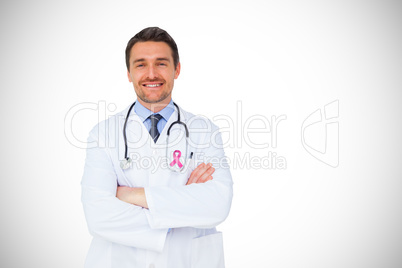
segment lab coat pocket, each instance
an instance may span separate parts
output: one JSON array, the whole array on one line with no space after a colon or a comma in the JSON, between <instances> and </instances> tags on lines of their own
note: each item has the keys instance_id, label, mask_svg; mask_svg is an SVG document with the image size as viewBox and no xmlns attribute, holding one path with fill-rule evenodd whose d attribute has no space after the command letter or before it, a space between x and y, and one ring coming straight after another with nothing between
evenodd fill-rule
<instances>
[{"instance_id":1,"label":"lab coat pocket","mask_svg":"<svg viewBox=\"0 0 402 268\"><path fill-rule=\"evenodd\" d=\"M195 238L192 241L191 254L191 268L225 268L224 262L223 239L221 231L216 233L212 234Z\"/></svg>"},{"instance_id":2,"label":"lab coat pocket","mask_svg":"<svg viewBox=\"0 0 402 268\"><path fill-rule=\"evenodd\" d=\"M193 158L191 159L187 159L187 170L186 170L188 177L190 176L192 172L195 168L195 159Z\"/></svg>"}]
</instances>

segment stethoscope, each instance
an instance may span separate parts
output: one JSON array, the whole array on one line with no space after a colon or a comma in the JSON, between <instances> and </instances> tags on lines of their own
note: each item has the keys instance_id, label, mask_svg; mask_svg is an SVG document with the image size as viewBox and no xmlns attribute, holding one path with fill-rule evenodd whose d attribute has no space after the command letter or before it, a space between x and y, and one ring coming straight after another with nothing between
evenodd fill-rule
<instances>
[{"instance_id":1,"label":"stethoscope","mask_svg":"<svg viewBox=\"0 0 402 268\"><path fill-rule=\"evenodd\" d=\"M134 102L130 107L127 113L123 128L123 134L125 146L125 151L124 158L125 159L121 160L120 165L123 170L128 169L131 165L132 159L127 156L128 150L126 132L126 127L130 113L136 102ZM180 116L180 111L179 107L176 103L172 102L176 108L178 113L177 120L170 125L167 131L166 154L167 155L168 154L169 140L171 128L176 124L184 126L184 127L186 134L186 144L185 149L186 151L184 155L185 157L187 154L188 144L189 132L187 126L184 122L181 121ZM179 172L184 168L183 164L177 159L181 156L181 151L179 156L176 150L173 153L174 161L171 162L168 166L171 170Z\"/></svg>"}]
</instances>

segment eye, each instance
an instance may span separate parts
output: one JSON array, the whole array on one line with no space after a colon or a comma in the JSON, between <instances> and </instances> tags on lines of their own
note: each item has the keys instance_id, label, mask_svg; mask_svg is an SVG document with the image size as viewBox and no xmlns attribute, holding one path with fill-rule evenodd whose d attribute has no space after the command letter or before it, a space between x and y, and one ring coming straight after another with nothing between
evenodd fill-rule
<instances>
[{"instance_id":1,"label":"eye","mask_svg":"<svg viewBox=\"0 0 402 268\"><path fill-rule=\"evenodd\" d=\"M167 66L167 64L162 62L157 65L161 66Z\"/></svg>"}]
</instances>

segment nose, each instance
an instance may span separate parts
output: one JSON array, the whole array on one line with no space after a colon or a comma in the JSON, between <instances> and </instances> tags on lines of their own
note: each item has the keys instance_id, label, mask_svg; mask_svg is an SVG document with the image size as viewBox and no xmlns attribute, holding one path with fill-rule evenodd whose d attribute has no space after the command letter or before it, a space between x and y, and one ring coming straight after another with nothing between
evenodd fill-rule
<instances>
[{"instance_id":1,"label":"nose","mask_svg":"<svg viewBox=\"0 0 402 268\"><path fill-rule=\"evenodd\" d=\"M149 66L147 71L148 71L147 75L150 80L151 78L151 80L156 78L157 77L157 73L154 66Z\"/></svg>"}]
</instances>

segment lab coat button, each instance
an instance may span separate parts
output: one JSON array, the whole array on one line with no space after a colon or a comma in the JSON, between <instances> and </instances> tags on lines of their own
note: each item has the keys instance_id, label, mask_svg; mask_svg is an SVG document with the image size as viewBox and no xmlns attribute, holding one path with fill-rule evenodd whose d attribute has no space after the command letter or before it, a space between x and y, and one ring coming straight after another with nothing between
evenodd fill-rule
<instances>
[{"instance_id":1,"label":"lab coat button","mask_svg":"<svg viewBox=\"0 0 402 268\"><path fill-rule=\"evenodd\" d=\"M153 150L153 154L156 155L157 154L157 150Z\"/></svg>"},{"instance_id":2,"label":"lab coat button","mask_svg":"<svg viewBox=\"0 0 402 268\"><path fill-rule=\"evenodd\" d=\"M151 264L150 263L149 268L155 268L155 265L153 264Z\"/></svg>"}]
</instances>

